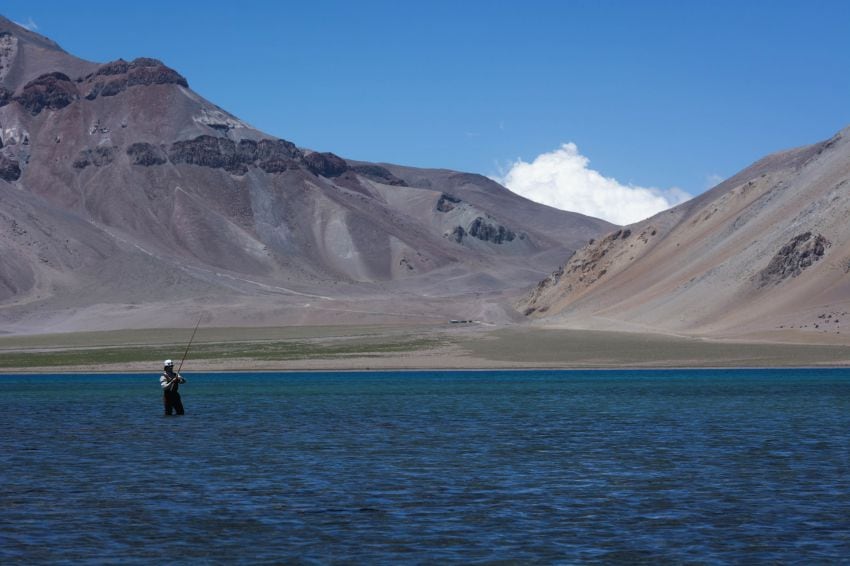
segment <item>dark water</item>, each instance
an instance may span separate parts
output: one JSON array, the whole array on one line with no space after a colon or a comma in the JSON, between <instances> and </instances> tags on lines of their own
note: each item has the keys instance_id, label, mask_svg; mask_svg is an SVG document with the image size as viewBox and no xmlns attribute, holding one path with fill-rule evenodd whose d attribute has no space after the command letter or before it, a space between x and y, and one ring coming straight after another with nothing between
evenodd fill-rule
<instances>
[{"instance_id":1,"label":"dark water","mask_svg":"<svg viewBox=\"0 0 850 566\"><path fill-rule=\"evenodd\" d=\"M850 562L850 372L842 370L565 372L462 372L191 375L182 390L187 416L162 418L157 376L0 376L0 562L243 562L382 563L417 562L824 563Z\"/></svg>"}]
</instances>

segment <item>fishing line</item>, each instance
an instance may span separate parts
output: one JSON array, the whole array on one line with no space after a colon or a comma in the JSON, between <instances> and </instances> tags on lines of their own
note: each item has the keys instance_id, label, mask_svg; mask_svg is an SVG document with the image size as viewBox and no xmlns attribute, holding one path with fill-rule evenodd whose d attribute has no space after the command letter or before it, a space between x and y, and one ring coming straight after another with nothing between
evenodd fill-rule
<instances>
[{"instance_id":1,"label":"fishing line","mask_svg":"<svg viewBox=\"0 0 850 566\"><path fill-rule=\"evenodd\" d=\"M176 373L179 375L183 364L187 356L190 347L192 343L198 328L203 317L203 313L197 323L194 329L189 342L187 346L182 359L181 360L180 364Z\"/></svg>"}]
</instances>

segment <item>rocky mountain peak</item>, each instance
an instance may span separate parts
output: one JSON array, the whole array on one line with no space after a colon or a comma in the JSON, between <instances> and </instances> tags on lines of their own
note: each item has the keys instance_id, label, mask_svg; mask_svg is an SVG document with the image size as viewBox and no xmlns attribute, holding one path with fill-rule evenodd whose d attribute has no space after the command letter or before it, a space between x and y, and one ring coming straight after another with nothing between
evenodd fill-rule
<instances>
[{"instance_id":1,"label":"rocky mountain peak","mask_svg":"<svg viewBox=\"0 0 850 566\"><path fill-rule=\"evenodd\" d=\"M169 84L174 84L188 88L188 82L181 74L165 65L160 60L149 58L137 58L130 62L120 59L102 65L94 72L79 80L86 91L85 98L89 101L101 96L114 96L134 86L143 86Z\"/></svg>"}]
</instances>

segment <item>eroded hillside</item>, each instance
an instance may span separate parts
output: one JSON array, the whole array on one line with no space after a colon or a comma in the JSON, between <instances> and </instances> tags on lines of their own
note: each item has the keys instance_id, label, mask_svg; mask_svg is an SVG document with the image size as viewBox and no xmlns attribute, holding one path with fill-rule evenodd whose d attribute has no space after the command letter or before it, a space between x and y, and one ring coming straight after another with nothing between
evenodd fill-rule
<instances>
[{"instance_id":1,"label":"eroded hillside","mask_svg":"<svg viewBox=\"0 0 850 566\"><path fill-rule=\"evenodd\" d=\"M730 337L749 336L772 338L842 340L840 325L850 304L850 132L848 128L825 142L768 156L694 200L589 242L561 267L535 287L517 306L526 316L552 324L577 327L656 331Z\"/></svg>"},{"instance_id":2,"label":"eroded hillside","mask_svg":"<svg viewBox=\"0 0 850 566\"><path fill-rule=\"evenodd\" d=\"M611 228L607 222L531 203L481 175L352 161L265 134L198 95L178 71L155 59L117 60L102 64L79 60L48 39L0 18L0 318L6 331L20 332L179 324L203 310L220 324L344 323L382 320L511 319L510 305L521 288L541 277L583 242Z\"/></svg>"}]
</instances>

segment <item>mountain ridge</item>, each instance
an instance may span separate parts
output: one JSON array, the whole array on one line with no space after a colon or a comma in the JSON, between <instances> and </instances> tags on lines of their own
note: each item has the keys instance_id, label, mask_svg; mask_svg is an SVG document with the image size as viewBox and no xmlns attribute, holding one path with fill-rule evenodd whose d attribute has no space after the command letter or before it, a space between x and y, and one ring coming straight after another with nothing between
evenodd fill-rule
<instances>
[{"instance_id":1,"label":"mountain ridge","mask_svg":"<svg viewBox=\"0 0 850 566\"><path fill-rule=\"evenodd\" d=\"M850 309L850 278L843 266L850 265L850 231L845 227L850 209L850 128L846 128L826 141L769 155L695 199L610 234L577 251L571 260L542 282L516 306L529 316L546 324L600 328L628 328L726 338L815 339L843 340L837 327ZM820 323L828 316L836 327L829 328Z\"/></svg>"},{"instance_id":2,"label":"mountain ridge","mask_svg":"<svg viewBox=\"0 0 850 566\"><path fill-rule=\"evenodd\" d=\"M317 152L261 132L191 90L185 76L150 57L93 64L72 56L51 41L0 18L2 69L0 114L0 320L8 333L144 327L179 324L205 311L214 325L251 325L378 322L461 318L506 321L516 317L510 305L522 288L541 277L588 238L610 229L611 223L531 203L481 175L351 161L329 152Z\"/></svg>"}]
</instances>

